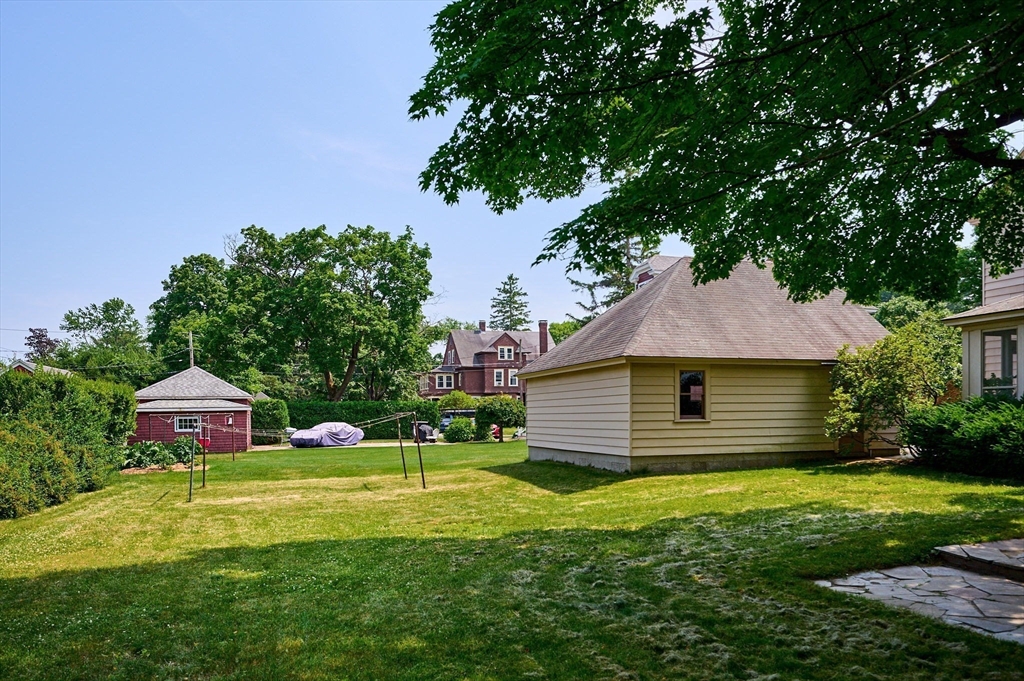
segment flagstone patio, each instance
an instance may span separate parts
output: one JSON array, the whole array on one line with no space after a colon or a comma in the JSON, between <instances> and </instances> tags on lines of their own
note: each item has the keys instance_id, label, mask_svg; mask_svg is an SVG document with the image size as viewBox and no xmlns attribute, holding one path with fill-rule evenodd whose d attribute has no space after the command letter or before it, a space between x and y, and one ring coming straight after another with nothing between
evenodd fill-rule
<instances>
[{"instance_id":1,"label":"flagstone patio","mask_svg":"<svg viewBox=\"0 0 1024 681\"><path fill-rule=\"evenodd\" d=\"M1024 645L1024 584L999 576L985 575L945 566L908 566L860 573L845 578L817 581L819 585L836 591L858 595L940 619L950 624L967 627L977 632Z\"/></svg>"}]
</instances>

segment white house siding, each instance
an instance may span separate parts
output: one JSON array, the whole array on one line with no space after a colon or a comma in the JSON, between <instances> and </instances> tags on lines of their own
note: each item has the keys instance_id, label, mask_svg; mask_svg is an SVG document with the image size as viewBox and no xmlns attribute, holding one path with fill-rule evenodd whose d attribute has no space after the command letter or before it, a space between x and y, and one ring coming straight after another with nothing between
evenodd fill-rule
<instances>
[{"instance_id":1,"label":"white house siding","mask_svg":"<svg viewBox=\"0 0 1024 681\"><path fill-rule=\"evenodd\" d=\"M552 459L582 463L592 463L574 456L574 454L591 454L612 457L627 457L629 453L629 372L626 363L613 366L582 370L548 376L528 378L527 421L528 443L531 459ZM563 456L559 452L569 453Z\"/></svg>"},{"instance_id":2,"label":"white house siding","mask_svg":"<svg viewBox=\"0 0 1024 681\"><path fill-rule=\"evenodd\" d=\"M669 457L711 455L746 455L817 452L832 452L835 446L824 434L824 418L830 408L829 368L822 365L709 363L705 360L679 360L672 363L632 363L631 455L635 460L644 457ZM677 369L706 368L708 422L675 421Z\"/></svg>"}]
</instances>

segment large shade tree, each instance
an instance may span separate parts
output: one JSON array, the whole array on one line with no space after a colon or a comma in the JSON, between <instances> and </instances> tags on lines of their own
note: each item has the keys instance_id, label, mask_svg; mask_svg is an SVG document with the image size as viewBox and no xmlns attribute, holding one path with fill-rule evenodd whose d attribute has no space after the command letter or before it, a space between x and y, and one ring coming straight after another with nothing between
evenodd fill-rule
<instances>
[{"instance_id":1,"label":"large shade tree","mask_svg":"<svg viewBox=\"0 0 1024 681\"><path fill-rule=\"evenodd\" d=\"M840 0L828 4L801 0L716 0L713 4L620 0L456 0L441 11L431 29L436 61L410 102L413 119L462 111L452 136L431 158L420 183L453 203L469 191L482 190L491 209L514 209L528 196L547 200L578 195L595 182L609 187L605 197L551 232L541 259L567 257L570 270L614 261L625 239L653 246L661 235L676 234L695 246L694 268L700 282L726 276L741 259L772 260L774 276L798 299L808 299L842 287L853 300L870 301L887 289L931 299L949 299L956 282L957 245L966 219L979 218L976 248L997 273L1024 263L1024 161L1013 146L1010 130L1024 119L1024 7L1019 0Z\"/></svg>"},{"instance_id":2,"label":"large shade tree","mask_svg":"<svg viewBox=\"0 0 1024 681\"><path fill-rule=\"evenodd\" d=\"M396 237L370 227L348 227L335 237L323 226L279 236L252 225L229 247L230 266L227 273L228 303L211 328L213 355L223 361L254 366L264 371L292 363L303 364L321 376L328 399L341 400L353 385L360 387L360 396L375 400L404 393L415 382L414 373L429 367L428 343L420 333L423 303L430 295L429 248L415 243L410 228Z\"/></svg>"}]
</instances>

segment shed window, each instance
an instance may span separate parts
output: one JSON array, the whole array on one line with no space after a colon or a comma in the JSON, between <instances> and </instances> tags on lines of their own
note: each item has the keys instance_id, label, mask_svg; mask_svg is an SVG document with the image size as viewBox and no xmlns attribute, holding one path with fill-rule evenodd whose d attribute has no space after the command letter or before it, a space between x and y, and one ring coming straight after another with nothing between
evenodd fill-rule
<instances>
[{"instance_id":1,"label":"shed window","mask_svg":"<svg viewBox=\"0 0 1024 681\"><path fill-rule=\"evenodd\" d=\"M179 416L175 418L175 432L186 432L190 433L199 430L199 417L195 416Z\"/></svg>"},{"instance_id":2,"label":"shed window","mask_svg":"<svg viewBox=\"0 0 1024 681\"><path fill-rule=\"evenodd\" d=\"M498 360L513 360L514 347L506 346L498 346Z\"/></svg>"},{"instance_id":3,"label":"shed window","mask_svg":"<svg viewBox=\"0 0 1024 681\"><path fill-rule=\"evenodd\" d=\"M704 371L699 371L680 370L679 375L679 420L705 420L704 382Z\"/></svg>"}]
</instances>

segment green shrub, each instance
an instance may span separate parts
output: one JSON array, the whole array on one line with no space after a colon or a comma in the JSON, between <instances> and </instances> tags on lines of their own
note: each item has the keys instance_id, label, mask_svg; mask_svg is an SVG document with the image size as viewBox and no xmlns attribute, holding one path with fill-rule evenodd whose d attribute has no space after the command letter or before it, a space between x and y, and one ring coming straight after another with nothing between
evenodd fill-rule
<instances>
[{"instance_id":1,"label":"green shrub","mask_svg":"<svg viewBox=\"0 0 1024 681\"><path fill-rule=\"evenodd\" d=\"M34 424L56 442L62 458L58 468L66 460L72 462L75 480L73 490L85 492L102 488L122 461L122 446L135 427L135 396L130 387L101 381L90 381L74 375L45 372L30 375L8 370L0 376L0 413L9 418Z\"/></svg>"},{"instance_id":2,"label":"green shrub","mask_svg":"<svg viewBox=\"0 0 1024 681\"><path fill-rule=\"evenodd\" d=\"M961 375L961 334L955 329L946 327L933 311L907 323L873 344L852 350L846 345L837 352L837 362L831 371L832 409L825 418L825 434L836 441L846 436L865 434L872 438L884 439L881 433L895 427L902 429L908 414L915 409L937 404L943 399L950 385L959 385ZM898 444L904 444L900 434Z\"/></svg>"},{"instance_id":3,"label":"green shrub","mask_svg":"<svg viewBox=\"0 0 1024 681\"><path fill-rule=\"evenodd\" d=\"M457 443L471 441L474 437L474 427L473 423L469 418L461 417L457 417L451 421L444 433L444 440L451 443Z\"/></svg>"},{"instance_id":4,"label":"green shrub","mask_svg":"<svg viewBox=\"0 0 1024 681\"><path fill-rule=\"evenodd\" d=\"M442 412L450 410L467 410L474 409L476 404L476 399L464 392L459 390L453 390L440 398L437 403L438 409Z\"/></svg>"},{"instance_id":5,"label":"green shrub","mask_svg":"<svg viewBox=\"0 0 1024 681\"><path fill-rule=\"evenodd\" d=\"M1024 479L1024 402L1002 398L975 398L969 401L947 403L937 406L912 410L902 427L902 436L923 463L939 469L978 475Z\"/></svg>"},{"instance_id":6,"label":"green shrub","mask_svg":"<svg viewBox=\"0 0 1024 681\"><path fill-rule=\"evenodd\" d=\"M477 439L484 441L491 441L490 427L492 423L502 428L521 427L525 426L526 411L524 403L507 395L499 395L478 400L476 407L476 431ZM503 434L499 439L503 442Z\"/></svg>"},{"instance_id":7,"label":"green shrub","mask_svg":"<svg viewBox=\"0 0 1024 681\"><path fill-rule=\"evenodd\" d=\"M0 424L0 518L18 517L67 500L76 492L79 482L74 463L63 450L61 443L38 426L24 419L5 419Z\"/></svg>"},{"instance_id":8,"label":"green shrub","mask_svg":"<svg viewBox=\"0 0 1024 681\"><path fill-rule=\"evenodd\" d=\"M193 439L189 436L180 436L173 442L169 444L151 441L140 441L124 449L123 468L146 468L154 466L169 467L177 463L188 463L191 459L193 448ZM197 458L203 451L203 446L195 440L194 451Z\"/></svg>"},{"instance_id":9,"label":"green shrub","mask_svg":"<svg viewBox=\"0 0 1024 681\"><path fill-rule=\"evenodd\" d=\"M418 420L429 422L432 427L438 428L440 419L439 409L436 402L424 400L414 401L347 401L335 402L313 401L296 401L287 403L292 426L299 429L309 428L319 423L339 421L358 426L364 430L364 435L366 440L387 439L395 439L399 436L395 420L389 420L366 428L359 424L396 413L415 412ZM403 436L412 437L412 416L401 418Z\"/></svg>"},{"instance_id":10,"label":"green shrub","mask_svg":"<svg viewBox=\"0 0 1024 681\"><path fill-rule=\"evenodd\" d=\"M274 399L263 399L252 402L252 430L265 430L282 431L290 426L288 404L282 400ZM279 442L279 438L275 436L267 436L253 435L252 440L253 444L271 444Z\"/></svg>"}]
</instances>

